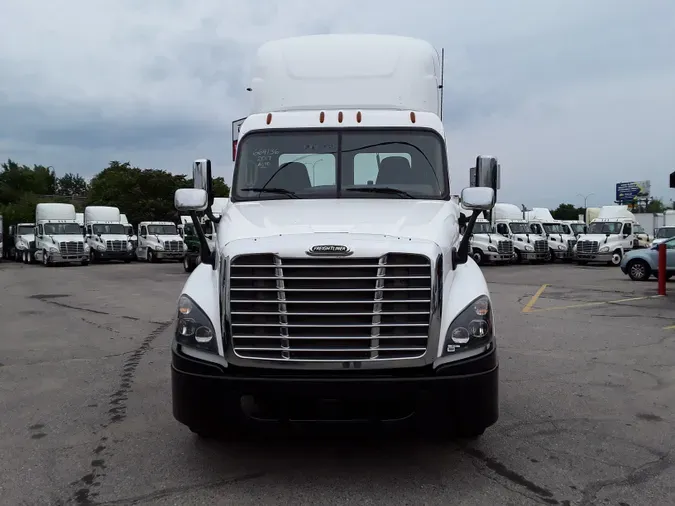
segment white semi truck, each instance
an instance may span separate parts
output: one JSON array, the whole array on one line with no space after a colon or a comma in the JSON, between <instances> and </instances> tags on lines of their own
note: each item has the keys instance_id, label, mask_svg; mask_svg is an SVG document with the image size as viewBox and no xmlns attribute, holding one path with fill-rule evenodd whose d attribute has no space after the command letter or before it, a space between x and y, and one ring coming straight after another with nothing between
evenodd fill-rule
<instances>
[{"instance_id":1,"label":"white semi truck","mask_svg":"<svg viewBox=\"0 0 675 506\"><path fill-rule=\"evenodd\" d=\"M109 206L87 206L84 211L84 217L85 239L89 247L91 263L106 260L119 260L130 263L133 253L133 248L121 219L120 211L117 207Z\"/></svg>"},{"instance_id":2,"label":"white semi truck","mask_svg":"<svg viewBox=\"0 0 675 506\"><path fill-rule=\"evenodd\" d=\"M620 265L624 253L638 247L638 241L635 235L634 227L638 224L631 212L627 210L627 206L603 206L588 226L587 233L579 236L575 249L575 257L578 264L584 265L590 262L601 262L616 266Z\"/></svg>"},{"instance_id":3,"label":"white semi truck","mask_svg":"<svg viewBox=\"0 0 675 506\"><path fill-rule=\"evenodd\" d=\"M441 118L441 63L438 53L426 42L405 37L355 34L308 36L268 42L258 50L252 83L253 108L239 132L231 195L218 224L215 252L202 251L202 262L190 275L178 297L178 321L172 346L173 413L176 419L204 437L221 432L235 434L244 420L407 419L412 415L425 422L425 432L477 437L498 419L498 367L495 323L489 288L479 266L470 258L469 237L478 214L494 205L494 190L483 187L463 189L462 205L474 212L461 242L459 229L460 207L451 201L445 132ZM195 189L178 189L174 198L178 212L209 212L210 160L195 161Z\"/></svg>"},{"instance_id":4,"label":"white semi truck","mask_svg":"<svg viewBox=\"0 0 675 506\"><path fill-rule=\"evenodd\" d=\"M489 221L482 216L476 220L473 228L473 232L470 237L470 245L473 259L478 265L511 263L515 258L513 242L494 232ZM469 212L462 209L461 212L468 218L470 216Z\"/></svg>"},{"instance_id":5,"label":"white semi truck","mask_svg":"<svg viewBox=\"0 0 675 506\"><path fill-rule=\"evenodd\" d=\"M120 222L124 226L125 234L127 235L128 239L132 246L132 259L136 259L136 251L138 244L138 238L134 230L133 225L129 223L127 216L123 212L120 215Z\"/></svg>"},{"instance_id":6,"label":"white semi truck","mask_svg":"<svg viewBox=\"0 0 675 506\"><path fill-rule=\"evenodd\" d=\"M8 257L18 262L28 263L32 263L34 259L35 247L35 223L19 223L10 226L8 230L10 238L10 251L8 251Z\"/></svg>"},{"instance_id":7,"label":"white semi truck","mask_svg":"<svg viewBox=\"0 0 675 506\"><path fill-rule=\"evenodd\" d=\"M514 248L514 262L519 263L525 260L531 262L538 262L550 260L550 252L546 238L533 232L528 221L523 216L523 212L516 205L505 203L496 203L493 211L495 218L495 231L502 236L511 240Z\"/></svg>"},{"instance_id":8,"label":"white semi truck","mask_svg":"<svg viewBox=\"0 0 675 506\"><path fill-rule=\"evenodd\" d=\"M175 223L168 221L145 221L138 225L139 238L136 253L137 259L149 262L157 262L163 260L177 260L182 262L187 252L187 247L179 233Z\"/></svg>"},{"instance_id":9,"label":"white semi truck","mask_svg":"<svg viewBox=\"0 0 675 506\"><path fill-rule=\"evenodd\" d=\"M75 207L71 204L61 203L39 203L36 207L35 222L36 226L35 241L35 259L46 266L67 263L78 263L84 265L89 265L89 247L84 241L81 229L76 217Z\"/></svg>"},{"instance_id":10,"label":"white semi truck","mask_svg":"<svg viewBox=\"0 0 675 506\"><path fill-rule=\"evenodd\" d=\"M565 261L570 260L574 257L573 250L576 240L575 235L567 233L561 222L553 218L550 212L547 208L534 208L530 211L527 211L527 217L532 232L546 238L548 242L549 252L549 260L552 261L559 259Z\"/></svg>"}]
</instances>

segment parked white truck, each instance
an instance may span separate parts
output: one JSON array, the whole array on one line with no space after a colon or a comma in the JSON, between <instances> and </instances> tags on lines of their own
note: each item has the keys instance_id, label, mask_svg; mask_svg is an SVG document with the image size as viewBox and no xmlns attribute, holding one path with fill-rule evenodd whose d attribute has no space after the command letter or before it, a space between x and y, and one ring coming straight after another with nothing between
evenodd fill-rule
<instances>
[{"instance_id":1,"label":"parked white truck","mask_svg":"<svg viewBox=\"0 0 675 506\"><path fill-rule=\"evenodd\" d=\"M121 219L120 211L117 207L107 206L86 206L84 214L85 239L90 249L90 259L91 263L106 260L120 260L128 263L132 260L133 248Z\"/></svg>"},{"instance_id":2,"label":"parked white truck","mask_svg":"<svg viewBox=\"0 0 675 506\"><path fill-rule=\"evenodd\" d=\"M527 212L527 218L532 232L546 238L548 242L549 252L549 260L552 261L559 259L565 261L573 258L573 249L576 242L576 236L567 233L561 222L553 218L548 208L535 208Z\"/></svg>"},{"instance_id":3,"label":"parked white truck","mask_svg":"<svg viewBox=\"0 0 675 506\"><path fill-rule=\"evenodd\" d=\"M216 251L202 250L202 262L190 275L178 297L178 321L172 346L173 411L175 418L202 436L225 432L233 436L244 420L407 419L413 414L427 421L425 432L477 437L498 419L498 367L493 310L489 289L481 270L470 257L469 238L478 213L493 206L494 190L480 186L462 191L462 204L474 212L462 241L459 232L460 207L450 200L446 136L440 116L441 68L438 53L425 41L403 37L353 34L299 37L266 43L258 50L252 83L253 110L240 127L230 200L218 223ZM210 160L195 161L195 189L178 189L174 201L179 212L207 212L210 202Z\"/></svg>"},{"instance_id":4,"label":"parked white truck","mask_svg":"<svg viewBox=\"0 0 675 506\"><path fill-rule=\"evenodd\" d=\"M138 244L138 238L134 230L134 228L129 222L125 213L120 213L120 221L124 227L125 232L132 247L132 259L136 259L136 252Z\"/></svg>"},{"instance_id":5,"label":"parked white truck","mask_svg":"<svg viewBox=\"0 0 675 506\"><path fill-rule=\"evenodd\" d=\"M79 263L83 265L89 265L89 246L85 243L80 226L76 218L75 208L72 204L60 203L39 203L36 207L35 221L36 225L35 242L35 259L47 266L64 263Z\"/></svg>"},{"instance_id":6,"label":"parked white truck","mask_svg":"<svg viewBox=\"0 0 675 506\"><path fill-rule=\"evenodd\" d=\"M503 237L493 231L489 221L482 216L476 220L473 228L473 232L470 237L471 256L478 265L482 265L487 263L494 264L510 263L515 260L515 256L513 242L509 239ZM461 208L461 212L468 218L471 214L467 211Z\"/></svg>"},{"instance_id":7,"label":"parked white truck","mask_svg":"<svg viewBox=\"0 0 675 506\"><path fill-rule=\"evenodd\" d=\"M634 226L638 224L626 206L604 206L599 211L596 218L589 224L587 233L579 236L575 249L575 257L578 264L582 265L592 262L602 262L619 266L624 253L638 247L638 242L634 233Z\"/></svg>"},{"instance_id":8,"label":"parked white truck","mask_svg":"<svg viewBox=\"0 0 675 506\"><path fill-rule=\"evenodd\" d=\"M28 263L32 263L34 259L35 247L35 223L19 223L8 228L10 242L9 243L10 247L7 257L19 262Z\"/></svg>"},{"instance_id":9,"label":"parked white truck","mask_svg":"<svg viewBox=\"0 0 675 506\"><path fill-rule=\"evenodd\" d=\"M546 238L533 232L527 220L523 218L523 212L516 206L512 204L502 203L495 204L493 212L495 217L495 229L497 233L511 240L514 248L514 262L519 263L525 260L532 262L550 260L550 253Z\"/></svg>"},{"instance_id":10,"label":"parked white truck","mask_svg":"<svg viewBox=\"0 0 675 506\"><path fill-rule=\"evenodd\" d=\"M138 224L139 235L136 255L139 260L145 260L148 262L157 262L163 260L177 260L182 262L187 251L187 247L179 233L175 223L168 221L145 221Z\"/></svg>"}]
</instances>

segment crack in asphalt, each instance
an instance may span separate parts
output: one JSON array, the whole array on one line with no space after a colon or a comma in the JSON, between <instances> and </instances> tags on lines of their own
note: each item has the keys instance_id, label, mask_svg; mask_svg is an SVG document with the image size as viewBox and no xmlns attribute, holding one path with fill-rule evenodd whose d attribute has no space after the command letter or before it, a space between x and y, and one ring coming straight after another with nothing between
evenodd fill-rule
<instances>
[{"instance_id":1,"label":"crack in asphalt","mask_svg":"<svg viewBox=\"0 0 675 506\"><path fill-rule=\"evenodd\" d=\"M166 331L174 320L158 325L142 342L136 349L128 354L128 358L124 361L120 375L118 387L116 391L110 395L108 406L108 421L101 426L105 429L114 424L122 422L126 418L127 412L126 402L131 391L136 371L142 358L151 348L152 342L165 331ZM96 490L100 485L102 480L106 475L105 457L113 456L107 436L103 436L98 439L97 445L92 452L92 459L89 466L89 472L69 485L77 487L69 502L78 505L92 505L96 504L94 500L98 494Z\"/></svg>"}]
</instances>

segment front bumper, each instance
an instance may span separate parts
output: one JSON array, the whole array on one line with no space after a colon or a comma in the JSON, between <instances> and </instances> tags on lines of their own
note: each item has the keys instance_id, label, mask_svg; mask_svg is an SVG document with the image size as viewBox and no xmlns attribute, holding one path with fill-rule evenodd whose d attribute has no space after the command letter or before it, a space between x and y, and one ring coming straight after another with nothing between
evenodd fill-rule
<instances>
[{"instance_id":1,"label":"front bumper","mask_svg":"<svg viewBox=\"0 0 675 506\"><path fill-rule=\"evenodd\" d=\"M611 252L603 253L579 253L577 252L575 256L576 260L586 261L605 262L611 261L613 256Z\"/></svg>"},{"instance_id":2,"label":"front bumper","mask_svg":"<svg viewBox=\"0 0 675 506\"><path fill-rule=\"evenodd\" d=\"M49 251L48 254L51 263L58 264L77 263L81 263L82 261L89 260L88 252L81 255L77 254L67 255L63 255L58 252Z\"/></svg>"},{"instance_id":3,"label":"front bumper","mask_svg":"<svg viewBox=\"0 0 675 506\"><path fill-rule=\"evenodd\" d=\"M181 260L185 257L186 253L185 251L159 251L155 250L155 254L157 259L174 259L176 260L181 259Z\"/></svg>"},{"instance_id":4,"label":"front bumper","mask_svg":"<svg viewBox=\"0 0 675 506\"><path fill-rule=\"evenodd\" d=\"M96 253L99 258L105 260L120 260L131 259L133 255L133 250L123 251L103 251L97 250Z\"/></svg>"},{"instance_id":5,"label":"front bumper","mask_svg":"<svg viewBox=\"0 0 675 506\"><path fill-rule=\"evenodd\" d=\"M241 396L252 396L256 402L272 403L286 407L274 412L274 421L322 420L314 412L309 419L305 413L309 406L327 401L340 402L342 406L367 406L368 419L391 420L407 418L412 415L438 417L446 416L460 423L484 427L494 424L498 418L498 363L496 347L492 346L485 354L456 363L439 366L435 371L431 367L390 370L372 370L367 372L343 371L291 371L230 367L226 368L194 359L174 350L172 354L172 393L174 418L188 426L219 425L224 420L242 416ZM385 412L394 404L399 412L406 416L388 416ZM354 414L350 420L363 420L362 416ZM385 410L374 415L380 405Z\"/></svg>"},{"instance_id":6,"label":"front bumper","mask_svg":"<svg viewBox=\"0 0 675 506\"><path fill-rule=\"evenodd\" d=\"M509 253L503 254L505 253L486 252L485 257L488 262L493 263L509 262L513 260L513 253Z\"/></svg>"},{"instance_id":7,"label":"front bumper","mask_svg":"<svg viewBox=\"0 0 675 506\"><path fill-rule=\"evenodd\" d=\"M548 251L544 252L529 252L522 250L520 250L521 257L525 260L546 260L548 257L549 253Z\"/></svg>"}]
</instances>

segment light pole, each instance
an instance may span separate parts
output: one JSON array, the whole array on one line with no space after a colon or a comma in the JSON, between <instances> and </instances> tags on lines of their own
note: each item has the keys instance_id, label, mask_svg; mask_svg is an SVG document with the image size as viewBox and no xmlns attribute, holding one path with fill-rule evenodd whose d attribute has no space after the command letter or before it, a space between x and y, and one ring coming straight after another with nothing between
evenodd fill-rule
<instances>
[{"instance_id":1,"label":"light pole","mask_svg":"<svg viewBox=\"0 0 675 506\"><path fill-rule=\"evenodd\" d=\"M577 194L577 196L579 196L584 199L584 212L587 208L587 199L591 196L595 195L594 193L590 193L586 195L581 194Z\"/></svg>"}]
</instances>

